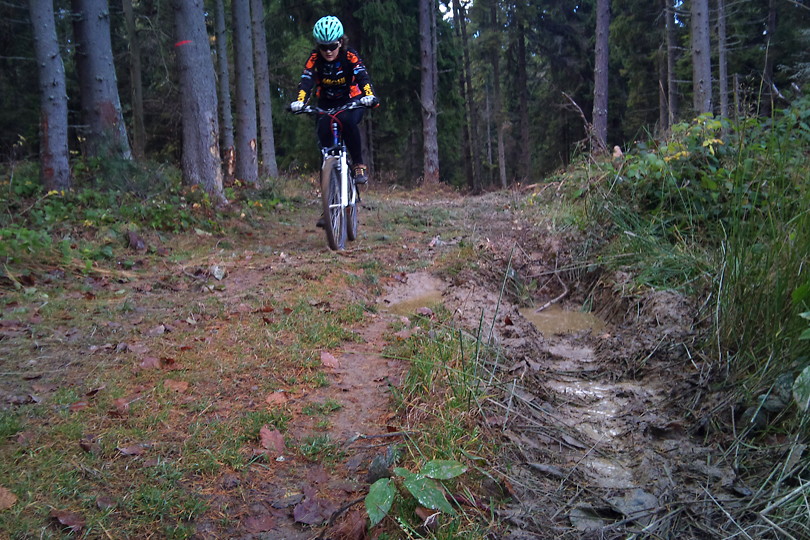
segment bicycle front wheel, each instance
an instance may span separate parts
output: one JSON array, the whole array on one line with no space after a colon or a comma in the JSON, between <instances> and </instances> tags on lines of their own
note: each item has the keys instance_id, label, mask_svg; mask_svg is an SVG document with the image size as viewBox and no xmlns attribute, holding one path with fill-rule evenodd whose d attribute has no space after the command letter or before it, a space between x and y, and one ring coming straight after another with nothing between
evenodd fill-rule
<instances>
[{"instance_id":1,"label":"bicycle front wheel","mask_svg":"<svg viewBox=\"0 0 810 540\"><path fill-rule=\"evenodd\" d=\"M324 162L321 173L321 192L324 220L324 228L329 247L333 250L344 250L347 234L347 227L344 208L340 199L340 187L341 183L338 157L328 157Z\"/></svg>"},{"instance_id":2,"label":"bicycle front wheel","mask_svg":"<svg viewBox=\"0 0 810 540\"><path fill-rule=\"evenodd\" d=\"M347 237L349 241L354 241L358 236L358 230L359 222L358 218L359 204L359 198L356 187L352 185L350 188L350 202L353 198L355 200L349 203L346 209L347 233Z\"/></svg>"}]
</instances>

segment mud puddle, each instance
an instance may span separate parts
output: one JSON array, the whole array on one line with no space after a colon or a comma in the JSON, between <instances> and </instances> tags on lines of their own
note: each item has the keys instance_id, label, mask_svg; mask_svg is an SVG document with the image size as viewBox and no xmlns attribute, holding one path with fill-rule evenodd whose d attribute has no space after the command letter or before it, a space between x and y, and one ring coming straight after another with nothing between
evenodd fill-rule
<instances>
[{"instance_id":1,"label":"mud puddle","mask_svg":"<svg viewBox=\"0 0 810 540\"><path fill-rule=\"evenodd\" d=\"M442 294L446 287L445 283L440 279L426 272L418 272L398 277L399 282L391 288L387 294L377 301L383 306L383 310L389 313L405 316L414 314L417 309L442 303L443 299Z\"/></svg>"},{"instance_id":2,"label":"mud puddle","mask_svg":"<svg viewBox=\"0 0 810 540\"><path fill-rule=\"evenodd\" d=\"M530 322L545 336L558 335L581 331L590 330L596 333L604 331L606 324L601 319L589 312L566 310L556 304L538 312L536 308L520 308L519 313Z\"/></svg>"}]
</instances>

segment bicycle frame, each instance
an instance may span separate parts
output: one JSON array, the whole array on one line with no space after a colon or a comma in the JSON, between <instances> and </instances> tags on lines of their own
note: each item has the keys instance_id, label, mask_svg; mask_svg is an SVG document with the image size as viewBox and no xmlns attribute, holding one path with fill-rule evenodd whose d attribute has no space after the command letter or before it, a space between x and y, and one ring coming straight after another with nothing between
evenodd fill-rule
<instances>
[{"instance_id":1,"label":"bicycle frame","mask_svg":"<svg viewBox=\"0 0 810 540\"><path fill-rule=\"evenodd\" d=\"M297 114L325 115L330 117L333 140L332 146L321 149L323 159L321 169L321 192L324 214L324 227L329 247L334 250L344 250L346 239L354 241L357 235L359 193L349 169L350 163L348 152L343 139L340 121L337 115L343 111L365 107L358 102L354 101L337 108L325 110L316 107L304 106ZM332 171L338 172L339 185L334 185Z\"/></svg>"}]
</instances>

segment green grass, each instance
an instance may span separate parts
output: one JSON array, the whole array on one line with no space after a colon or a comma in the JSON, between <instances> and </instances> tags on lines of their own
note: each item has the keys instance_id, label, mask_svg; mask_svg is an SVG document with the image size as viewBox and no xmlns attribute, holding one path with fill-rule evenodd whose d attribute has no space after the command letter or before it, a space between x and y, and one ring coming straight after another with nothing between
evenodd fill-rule
<instances>
[{"instance_id":1,"label":"green grass","mask_svg":"<svg viewBox=\"0 0 810 540\"><path fill-rule=\"evenodd\" d=\"M299 446L299 450L302 456L313 462L328 463L334 463L340 461L344 454L338 442L333 440L329 434L321 434L317 435L311 435L304 437Z\"/></svg>"},{"instance_id":2,"label":"green grass","mask_svg":"<svg viewBox=\"0 0 810 540\"><path fill-rule=\"evenodd\" d=\"M327 415L342 409L342 404L331 398L321 403L312 403L305 406L302 410L303 414L310 416Z\"/></svg>"}]
</instances>

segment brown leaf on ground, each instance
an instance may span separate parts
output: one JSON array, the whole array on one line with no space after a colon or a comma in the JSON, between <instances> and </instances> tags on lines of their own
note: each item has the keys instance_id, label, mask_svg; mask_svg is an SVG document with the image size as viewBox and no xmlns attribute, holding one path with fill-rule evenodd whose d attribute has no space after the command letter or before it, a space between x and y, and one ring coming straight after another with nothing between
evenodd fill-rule
<instances>
[{"instance_id":1,"label":"brown leaf on ground","mask_svg":"<svg viewBox=\"0 0 810 540\"><path fill-rule=\"evenodd\" d=\"M284 405L288 400L284 393L285 392L273 392L267 396L266 400L265 400L267 404L273 406L277 406Z\"/></svg>"},{"instance_id":2,"label":"brown leaf on ground","mask_svg":"<svg viewBox=\"0 0 810 540\"><path fill-rule=\"evenodd\" d=\"M283 435L276 429L271 430L268 426L263 426L260 430L260 439L262 447L268 450L276 452L279 455L283 454L286 450L286 446L284 440Z\"/></svg>"},{"instance_id":3,"label":"brown leaf on ground","mask_svg":"<svg viewBox=\"0 0 810 540\"><path fill-rule=\"evenodd\" d=\"M166 332L166 327L162 324L160 324L152 328L146 332L147 335L152 337L156 337L162 335Z\"/></svg>"},{"instance_id":4,"label":"brown leaf on ground","mask_svg":"<svg viewBox=\"0 0 810 540\"><path fill-rule=\"evenodd\" d=\"M246 532L251 533L258 533L270 531L275 527L275 519L268 513L265 514L250 516L244 519L242 523Z\"/></svg>"},{"instance_id":5,"label":"brown leaf on ground","mask_svg":"<svg viewBox=\"0 0 810 540\"><path fill-rule=\"evenodd\" d=\"M330 368L338 368L340 364L337 358L330 353L322 350L321 355L321 361L324 366Z\"/></svg>"},{"instance_id":6,"label":"brown leaf on ground","mask_svg":"<svg viewBox=\"0 0 810 540\"><path fill-rule=\"evenodd\" d=\"M180 365L175 358L169 357L162 357L161 360L162 367L167 370L180 370L182 369Z\"/></svg>"},{"instance_id":7,"label":"brown leaf on ground","mask_svg":"<svg viewBox=\"0 0 810 540\"><path fill-rule=\"evenodd\" d=\"M185 381L170 379L164 380L164 387L170 390L180 393L185 392L189 387L189 382Z\"/></svg>"},{"instance_id":8,"label":"brown leaf on ground","mask_svg":"<svg viewBox=\"0 0 810 540\"><path fill-rule=\"evenodd\" d=\"M309 525L319 525L328 520L335 508L335 504L328 500L312 496L307 496L304 501L295 506L293 513L294 518L296 522L303 523Z\"/></svg>"},{"instance_id":9,"label":"brown leaf on ground","mask_svg":"<svg viewBox=\"0 0 810 540\"><path fill-rule=\"evenodd\" d=\"M139 367L142 369L153 369L160 368L161 364L159 359L155 357L146 357L140 362Z\"/></svg>"},{"instance_id":10,"label":"brown leaf on ground","mask_svg":"<svg viewBox=\"0 0 810 540\"><path fill-rule=\"evenodd\" d=\"M51 517L57 521L61 525L67 528L74 533L80 533L85 525L84 519L79 515L73 512L56 510L51 511Z\"/></svg>"},{"instance_id":11,"label":"brown leaf on ground","mask_svg":"<svg viewBox=\"0 0 810 540\"><path fill-rule=\"evenodd\" d=\"M103 495L96 498L96 505L99 509L103 511L112 508L116 505L115 501L112 497Z\"/></svg>"},{"instance_id":12,"label":"brown leaf on ground","mask_svg":"<svg viewBox=\"0 0 810 540\"><path fill-rule=\"evenodd\" d=\"M79 444L82 450L92 455L100 455L102 450L101 446L97 443L94 435L84 435L79 442Z\"/></svg>"},{"instance_id":13,"label":"brown leaf on ground","mask_svg":"<svg viewBox=\"0 0 810 540\"><path fill-rule=\"evenodd\" d=\"M134 444L129 446L123 447L118 447L117 449L122 455L131 456L135 456L142 455L145 451L144 445L138 444Z\"/></svg>"},{"instance_id":14,"label":"brown leaf on ground","mask_svg":"<svg viewBox=\"0 0 810 540\"><path fill-rule=\"evenodd\" d=\"M0 511L3 511L12 507L17 501L17 497L11 491L4 487L0 486Z\"/></svg>"},{"instance_id":15,"label":"brown leaf on ground","mask_svg":"<svg viewBox=\"0 0 810 540\"><path fill-rule=\"evenodd\" d=\"M329 474L323 466L318 465L310 469L307 474L307 480L312 483L317 484L326 484L329 480Z\"/></svg>"},{"instance_id":16,"label":"brown leaf on ground","mask_svg":"<svg viewBox=\"0 0 810 540\"><path fill-rule=\"evenodd\" d=\"M134 343L132 344L127 344L127 350L137 355L142 355L146 354L149 350L148 346L142 343ZM132 324L138 324L133 322Z\"/></svg>"},{"instance_id":17,"label":"brown leaf on ground","mask_svg":"<svg viewBox=\"0 0 810 540\"><path fill-rule=\"evenodd\" d=\"M113 404L114 408L110 410L109 415L115 417L121 417L127 415L129 412L129 405L132 400L128 398L118 398L113 400Z\"/></svg>"},{"instance_id":18,"label":"brown leaf on ground","mask_svg":"<svg viewBox=\"0 0 810 540\"><path fill-rule=\"evenodd\" d=\"M367 524L366 515L364 511L358 509L351 512L335 527L331 530L328 537L334 540L363 540L367 538L366 530Z\"/></svg>"},{"instance_id":19,"label":"brown leaf on ground","mask_svg":"<svg viewBox=\"0 0 810 540\"><path fill-rule=\"evenodd\" d=\"M47 394L54 391L59 387L54 384L46 383L35 383L31 385L31 389L38 394Z\"/></svg>"},{"instance_id":20,"label":"brown leaf on ground","mask_svg":"<svg viewBox=\"0 0 810 540\"><path fill-rule=\"evenodd\" d=\"M416 310L416 313L423 316L428 318L433 319L435 316L434 312L429 308L425 307L421 307Z\"/></svg>"},{"instance_id":21,"label":"brown leaf on ground","mask_svg":"<svg viewBox=\"0 0 810 540\"><path fill-rule=\"evenodd\" d=\"M70 412L74 412L85 409L89 406L88 402L84 400L83 400L72 403L69 407Z\"/></svg>"},{"instance_id":22,"label":"brown leaf on ground","mask_svg":"<svg viewBox=\"0 0 810 540\"><path fill-rule=\"evenodd\" d=\"M95 396L95 395L106 387L106 385L101 385L101 386L90 390L85 394L86 396L91 398Z\"/></svg>"}]
</instances>

